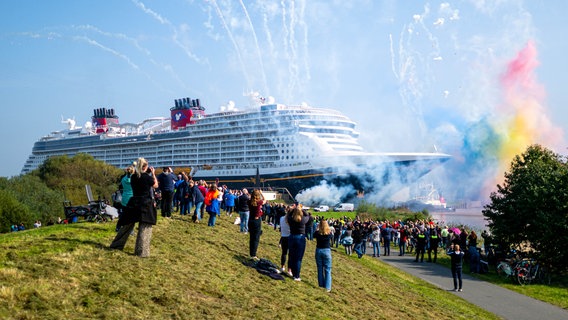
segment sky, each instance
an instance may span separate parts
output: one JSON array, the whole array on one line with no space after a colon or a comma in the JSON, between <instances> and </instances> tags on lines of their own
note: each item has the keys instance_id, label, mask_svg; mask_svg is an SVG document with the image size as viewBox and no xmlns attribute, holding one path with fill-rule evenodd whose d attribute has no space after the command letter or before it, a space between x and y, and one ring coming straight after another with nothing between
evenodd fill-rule
<instances>
[{"instance_id":1,"label":"sky","mask_svg":"<svg viewBox=\"0 0 568 320\"><path fill-rule=\"evenodd\" d=\"M568 8L568 2L561 0L539 1L501 0L421 1L369 0L223 1L173 0L169 1L135 0L54 0L48 1L0 1L0 102L4 117L0 132L0 177L18 176L36 140L53 131L64 129L62 118L74 118L79 126L90 120L94 108L114 108L121 122L139 122L149 117L167 116L176 99L184 97L198 98L211 114L232 101L239 107L248 105L246 94L254 91L285 104L306 104L340 110L357 123L361 144L370 152L445 152L453 158L427 177L443 192L456 198L483 199L500 183L513 157L523 152L529 144L538 143L560 154L566 154L568 107L568 93L563 82L568 70L565 35L568 23L563 14Z\"/></svg>"}]
</instances>

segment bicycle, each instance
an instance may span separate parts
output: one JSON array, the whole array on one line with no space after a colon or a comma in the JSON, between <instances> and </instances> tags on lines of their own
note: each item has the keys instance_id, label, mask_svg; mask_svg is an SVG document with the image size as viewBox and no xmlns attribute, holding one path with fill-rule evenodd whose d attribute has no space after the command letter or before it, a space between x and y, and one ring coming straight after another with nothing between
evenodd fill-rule
<instances>
[{"instance_id":1,"label":"bicycle","mask_svg":"<svg viewBox=\"0 0 568 320\"><path fill-rule=\"evenodd\" d=\"M551 281L550 274L545 266L543 266L538 262L532 259L524 260L517 273L517 279L520 285L531 284L533 280L543 284L550 284Z\"/></svg>"},{"instance_id":2,"label":"bicycle","mask_svg":"<svg viewBox=\"0 0 568 320\"><path fill-rule=\"evenodd\" d=\"M529 284L535 279L539 266L533 259L524 259L519 261L517 265L516 275L517 281L520 285L524 285Z\"/></svg>"},{"instance_id":3,"label":"bicycle","mask_svg":"<svg viewBox=\"0 0 568 320\"><path fill-rule=\"evenodd\" d=\"M499 262L496 268L497 274L507 279L511 278L512 279L517 279L519 270L524 267L524 262L526 259L520 257L519 253L515 249L511 249L506 259Z\"/></svg>"}]
</instances>

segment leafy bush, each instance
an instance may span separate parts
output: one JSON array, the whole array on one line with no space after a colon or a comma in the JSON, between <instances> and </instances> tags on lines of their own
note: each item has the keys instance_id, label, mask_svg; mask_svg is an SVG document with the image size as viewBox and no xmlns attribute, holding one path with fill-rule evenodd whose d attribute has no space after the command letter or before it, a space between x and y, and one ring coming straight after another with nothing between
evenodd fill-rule
<instances>
[{"instance_id":1,"label":"leafy bush","mask_svg":"<svg viewBox=\"0 0 568 320\"><path fill-rule=\"evenodd\" d=\"M119 179L123 171L102 161L96 160L91 156L87 154L78 154L72 157L64 156L51 157L47 160L36 170L32 174L37 175L49 188L63 192L66 198L74 204L78 205L87 203L87 198L85 189L85 185L91 185L93 197L104 199L110 199L112 194L117 188Z\"/></svg>"},{"instance_id":2,"label":"leafy bush","mask_svg":"<svg viewBox=\"0 0 568 320\"><path fill-rule=\"evenodd\" d=\"M9 185L7 191L12 193L16 199L24 205L27 206L34 220L39 220L45 223L49 220L63 215L63 195L61 192L51 189L36 176L30 175L24 175L22 176L14 177L9 180Z\"/></svg>"},{"instance_id":3,"label":"leafy bush","mask_svg":"<svg viewBox=\"0 0 568 320\"><path fill-rule=\"evenodd\" d=\"M0 189L0 232L4 233L6 232L10 232L10 226L15 224L18 225L22 223L28 228L33 227L34 220L29 211L28 207L21 203L14 195L14 194L4 189Z\"/></svg>"},{"instance_id":4,"label":"leafy bush","mask_svg":"<svg viewBox=\"0 0 568 320\"><path fill-rule=\"evenodd\" d=\"M491 203L484 207L483 215L488 218L489 226L494 238L505 248L512 247L524 247L528 248L532 257L551 266L560 272L568 272L568 251L563 247L568 240L568 165L565 158L538 145L532 145L524 153L515 157L511 164L510 171L505 173L505 182L501 185L497 185L497 191L490 195Z\"/></svg>"},{"instance_id":5,"label":"leafy bush","mask_svg":"<svg viewBox=\"0 0 568 320\"><path fill-rule=\"evenodd\" d=\"M112 194L117 188L119 179L123 172L121 169L116 168L85 154L79 154L73 157L63 156L49 158L45 163L31 173L10 178L0 178L0 232L6 232L10 231L10 225L24 223L27 228L31 227L36 219L44 223L64 216L63 201L67 199L74 205L88 204L88 200L84 186L90 184L94 198L110 199Z\"/></svg>"}]
</instances>

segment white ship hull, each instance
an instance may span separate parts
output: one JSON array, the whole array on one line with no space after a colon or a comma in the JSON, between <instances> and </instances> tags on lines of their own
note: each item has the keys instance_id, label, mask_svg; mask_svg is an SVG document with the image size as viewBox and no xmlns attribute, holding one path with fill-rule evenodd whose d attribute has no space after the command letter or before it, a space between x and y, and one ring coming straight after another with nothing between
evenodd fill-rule
<instances>
[{"instance_id":1,"label":"white ship hull","mask_svg":"<svg viewBox=\"0 0 568 320\"><path fill-rule=\"evenodd\" d=\"M154 118L139 124L119 124L116 115L116 124L105 125L105 132L95 132L101 128L70 128L44 137L35 143L32 153L23 168L21 173L27 173L37 168L49 157L59 155L72 156L79 153L85 153L114 166L124 168L140 157L144 157L155 167L171 167L175 170L188 170L195 179L217 180L228 185L288 187L293 194L324 179L341 183L352 183L358 188L357 177L369 173L369 169L387 166L403 175L411 173L406 179L413 180L426 173L435 166L449 159L449 155L437 153L369 153L364 151L357 141L358 135L353 121L335 110L300 106L294 107L272 104L244 111L228 111L209 115L199 114L192 116L185 126L172 129L174 120L163 118ZM172 119L178 118L177 109L172 108Z\"/></svg>"}]
</instances>

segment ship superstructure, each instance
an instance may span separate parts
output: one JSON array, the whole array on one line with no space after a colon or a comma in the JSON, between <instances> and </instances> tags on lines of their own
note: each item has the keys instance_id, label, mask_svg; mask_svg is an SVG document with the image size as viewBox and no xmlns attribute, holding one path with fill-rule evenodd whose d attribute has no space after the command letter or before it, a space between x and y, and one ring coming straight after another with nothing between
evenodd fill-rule
<instances>
[{"instance_id":1,"label":"ship superstructure","mask_svg":"<svg viewBox=\"0 0 568 320\"><path fill-rule=\"evenodd\" d=\"M387 164L404 170L417 164L419 169L412 175L424 175L434 166L447 160L450 156L439 153L371 153L364 151L358 142L358 133L354 122L336 110L306 106L289 106L273 103L262 103L244 110L229 107L218 113L206 114L198 99L182 98L174 101L174 106L170 108L170 118L151 118L137 124L128 123L120 124L113 109L99 108L94 110L92 122L79 129L70 124L68 129L56 132L42 138L34 144L32 152L21 173L27 173L41 165L47 158L57 155L74 155L78 153L86 153L113 166L124 168L140 157L144 157L155 167L171 167L178 170L187 170L194 179L218 180L222 183L237 185L286 186L294 193L323 179L346 179L365 171L368 165Z\"/></svg>"}]
</instances>

